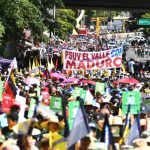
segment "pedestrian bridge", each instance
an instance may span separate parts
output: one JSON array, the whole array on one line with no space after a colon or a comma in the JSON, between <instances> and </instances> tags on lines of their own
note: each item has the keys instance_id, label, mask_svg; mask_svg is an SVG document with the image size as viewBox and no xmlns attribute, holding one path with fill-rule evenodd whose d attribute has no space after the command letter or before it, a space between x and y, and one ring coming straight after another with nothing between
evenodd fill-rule
<instances>
[{"instance_id":1,"label":"pedestrian bridge","mask_svg":"<svg viewBox=\"0 0 150 150\"><path fill-rule=\"evenodd\" d=\"M95 9L112 10L119 10L136 11L141 11L146 12L150 11L150 0L63 0L64 3L66 8L84 9Z\"/></svg>"}]
</instances>

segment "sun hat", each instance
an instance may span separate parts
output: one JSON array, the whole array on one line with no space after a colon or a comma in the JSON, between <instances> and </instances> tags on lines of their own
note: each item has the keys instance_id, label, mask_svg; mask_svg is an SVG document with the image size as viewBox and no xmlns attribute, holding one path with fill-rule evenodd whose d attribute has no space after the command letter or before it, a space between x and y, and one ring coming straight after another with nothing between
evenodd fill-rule
<instances>
[{"instance_id":1,"label":"sun hat","mask_svg":"<svg viewBox=\"0 0 150 150\"><path fill-rule=\"evenodd\" d=\"M138 138L133 141L133 146L138 147L148 146L147 145L147 141L145 139L141 138Z\"/></svg>"},{"instance_id":2,"label":"sun hat","mask_svg":"<svg viewBox=\"0 0 150 150\"><path fill-rule=\"evenodd\" d=\"M60 125L58 117L55 115L50 115L48 116L47 116L46 120L42 122L41 121L40 127L44 129L45 128L47 130L49 130L49 127L50 123L54 123L58 124L59 128L60 129L61 129L61 125Z\"/></svg>"},{"instance_id":3,"label":"sun hat","mask_svg":"<svg viewBox=\"0 0 150 150\"><path fill-rule=\"evenodd\" d=\"M88 149L89 150L108 150L107 144L103 142L95 142L91 144L90 145Z\"/></svg>"},{"instance_id":4,"label":"sun hat","mask_svg":"<svg viewBox=\"0 0 150 150\"><path fill-rule=\"evenodd\" d=\"M121 150L134 150L135 148L133 146L129 145L123 145L122 147L121 145Z\"/></svg>"}]
</instances>

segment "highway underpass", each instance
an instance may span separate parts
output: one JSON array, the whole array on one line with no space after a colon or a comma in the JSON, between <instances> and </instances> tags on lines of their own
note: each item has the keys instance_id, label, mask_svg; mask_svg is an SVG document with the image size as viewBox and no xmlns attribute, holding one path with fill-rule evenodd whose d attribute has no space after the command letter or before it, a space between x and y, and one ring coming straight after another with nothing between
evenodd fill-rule
<instances>
[{"instance_id":1,"label":"highway underpass","mask_svg":"<svg viewBox=\"0 0 150 150\"><path fill-rule=\"evenodd\" d=\"M150 0L63 0L64 3L66 8L83 9L96 9L113 10L120 10L135 11L133 12L137 11L150 12Z\"/></svg>"}]
</instances>

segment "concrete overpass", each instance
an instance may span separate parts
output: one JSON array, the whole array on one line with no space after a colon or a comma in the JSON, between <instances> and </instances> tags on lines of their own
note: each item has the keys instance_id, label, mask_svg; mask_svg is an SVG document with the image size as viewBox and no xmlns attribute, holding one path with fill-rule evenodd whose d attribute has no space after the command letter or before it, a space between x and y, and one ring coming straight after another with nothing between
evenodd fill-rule
<instances>
[{"instance_id":1,"label":"concrete overpass","mask_svg":"<svg viewBox=\"0 0 150 150\"><path fill-rule=\"evenodd\" d=\"M64 3L66 8L83 9L95 9L112 10L122 10L133 11L137 11L150 12L150 0L62 0Z\"/></svg>"}]
</instances>

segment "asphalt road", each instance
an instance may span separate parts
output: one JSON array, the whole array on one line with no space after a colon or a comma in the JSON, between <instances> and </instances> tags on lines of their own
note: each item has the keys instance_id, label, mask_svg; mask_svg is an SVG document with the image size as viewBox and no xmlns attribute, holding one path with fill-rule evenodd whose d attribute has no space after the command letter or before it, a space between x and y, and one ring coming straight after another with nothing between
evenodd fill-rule
<instances>
[{"instance_id":1,"label":"asphalt road","mask_svg":"<svg viewBox=\"0 0 150 150\"><path fill-rule=\"evenodd\" d=\"M128 48L130 49L127 50L126 57L127 57L127 61L131 59L129 58L132 58L136 60L136 61L143 62L147 62L145 61L150 60L150 57L146 57L142 58L143 57L138 57L135 55L134 48L132 46Z\"/></svg>"}]
</instances>

